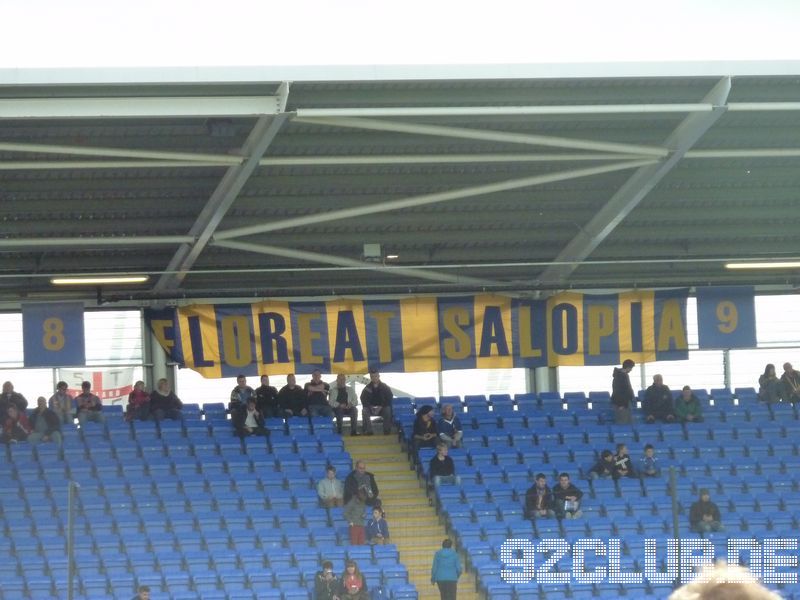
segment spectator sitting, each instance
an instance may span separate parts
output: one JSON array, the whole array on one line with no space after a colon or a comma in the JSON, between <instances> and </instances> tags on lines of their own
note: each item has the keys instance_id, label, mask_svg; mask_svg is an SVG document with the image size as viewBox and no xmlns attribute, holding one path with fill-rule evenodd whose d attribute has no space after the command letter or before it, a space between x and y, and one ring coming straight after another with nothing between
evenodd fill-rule
<instances>
[{"instance_id":1,"label":"spectator sitting","mask_svg":"<svg viewBox=\"0 0 800 600\"><path fill-rule=\"evenodd\" d=\"M6 412L9 406L16 406L18 413L27 410L28 402L22 394L14 391L14 385L9 381L3 382L2 391L0 395L0 419L5 420Z\"/></svg>"},{"instance_id":2,"label":"spectator sitting","mask_svg":"<svg viewBox=\"0 0 800 600\"><path fill-rule=\"evenodd\" d=\"M454 461L448 455L448 447L446 443L440 442L437 446L437 454L431 460L429 466L429 480L435 486L442 484L456 484L460 482L455 473L455 468Z\"/></svg>"},{"instance_id":3,"label":"spectator sitting","mask_svg":"<svg viewBox=\"0 0 800 600\"><path fill-rule=\"evenodd\" d=\"M575 519L581 517L580 502L583 495L583 492L570 482L570 478L568 474L562 472L559 476L559 483L555 488L553 492L554 500L554 510L557 518L562 519Z\"/></svg>"},{"instance_id":4,"label":"spectator sitting","mask_svg":"<svg viewBox=\"0 0 800 600\"><path fill-rule=\"evenodd\" d=\"M556 515L553 509L554 503L554 499L552 491L547 484L546 476L542 473L537 473L535 480L535 484L526 491L525 512L525 518L532 520L539 518L552 518Z\"/></svg>"},{"instance_id":5,"label":"spectator sitting","mask_svg":"<svg viewBox=\"0 0 800 600\"><path fill-rule=\"evenodd\" d=\"M31 427L26 415L24 412L17 409L16 405L12 404L8 406L3 424L3 431L1 441L6 444L26 441L31 433Z\"/></svg>"},{"instance_id":6,"label":"spectator sitting","mask_svg":"<svg viewBox=\"0 0 800 600\"><path fill-rule=\"evenodd\" d=\"M344 483L336 478L336 468L330 464L326 469L326 477L320 480L317 484L317 489L318 495L322 503L326 508L342 506L344 493Z\"/></svg>"},{"instance_id":7,"label":"spectator sitting","mask_svg":"<svg viewBox=\"0 0 800 600\"><path fill-rule=\"evenodd\" d=\"M782 400L783 386L780 379L777 376L774 364L767 364L764 372L759 378L759 386L758 397L760 401L771 403L778 402Z\"/></svg>"},{"instance_id":8,"label":"spectator sitting","mask_svg":"<svg viewBox=\"0 0 800 600\"><path fill-rule=\"evenodd\" d=\"M672 394L669 388L663 384L663 379L662 375L658 374L653 376L653 384L647 388L643 403L643 407L646 423L653 423L657 420L668 423L674 422L675 418L673 406Z\"/></svg>"},{"instance_id":9,"label":"spectator sitting","mask_svg":"<svg viewBox=\"0 0 800 600\"><path fill-rule=\"evenodd\" d=\"M463 430L459 417L455 415L454 407L449 404L445 404L441 410L441 416L437 424L437 429L440 440L452 447L460 447L462 442Z\"/></svg>"},{"instance_id":10,"label":"spectator sitting","mask_svg":"<svg viewBox=\"0 0 800 600\"><path fill-rule=\"evenodd\" d=\"M287 377L287 383L278 393L278 401L281 409L287 418L302 416L308 416L308 410L306 404L306 394L305 390L296 384L296 378L294 374L289 374Z\"/></svg>"},{"instance_id":11,"label":"spectator sitting","mask_svg":"<svg viewBox=\"0 0 800 600\"><path fill-rule=\"evenodd\" d=\"M365 386L361 393L360 398L362 405L362 410L363 430L366 435L373 435L371 416L381 415L383 422L383 433L387 435L391 433L392 421L393 417L392 410L392 404L393 394L390 387L380 380L380 373L375 369L369 369L370 383Z\"/></svg>"},{"instance_id":12,"label":"spectator sitting","mask_svg":"<svg viewBox=\"0 0 800 600\"><path fill-rule=\"evenodd\" d=\"M329 400L333 407L334 412L336 416L337 428L338 434L342 433L344 416L348 416L350 420L350 430L351 436L357 436L357 422L358 418L356 404L357 406L357 399L354 390L347 386L347 377L343 374L337 374L335 386L330 389Z\"/></svg>"},{"instance_id":13,"label":"spectator sitting","mask_svg":"<svg viewBox=\"0 0 800 600\"><path fill-rule=\"evenodd\" d=\"M388 543L389 537L389 531L388 524L381 509L376 507L372 512L372 517L367 521L366 528L366 539L369 544L384 544Z\"/></svg>"},{"instance_id":14,"label":"spectator sitting","mask_svg":"<svg viewBox=\"0 0 800 600\"><path fill-rule=\"evenodd\" d=\"M91 382L85 381L81 384L82 392L76 397L76 401L78 409L77 417L82 427L87 421L91 421L99 423L105 423L105 418L102 412L102 402L99 397L91 392Z\"/></svg>"},{"instance_id":15,"label":"spectator sitting","mask_svg":"<svg viewBox=\"0 0 800 600\"><path fill-rule=\"evenodd\" d=\"M380 506L379 490L373 474L367 471L364 461L358 460L353 471L346 477L344 485L344 503L346 504L359 490L363 491L366 504L370 506Z\"/></svg>"},{"instance_id":16,"label":"spectator sitting","mask_svg":"<svg viewBox=\"0 0 800 600\"><path fill-rule=\"evenodd\" d=\"M232 421L237 435L242 438L250 436L266 436L267 432L264 426L264 421L263 417L256 407L256 400L253 396L247 402L245 407L237 409L232 416Z\"/></svg>"},{"instance_id":17,"label":"spectator sitting","mask_svg":"<svg viewBox=\"0 0 800 600\"><path fill-rule=\"evenodd\" d=\"M63 381L59 381L56 386L56 390L49 400L49 407L57 413L64 424L72 423L74 411L74 397L68 393L68 384Z\"/></svg>"},{"instance_id":18,"label":"spectator sitting","mask_svg":"<svg viewBox=\"0 0 800 600\"><path fill-rule=\"evenodd\" d=\"M633 389L630 382L629 374L635 365L634 361L630 359L626 359L619 368L613 369L611 402L614 410L615 424L631 424L631 404L634 400L634 396Z\"/></svg>"},{"instance_id":19,"label":"spectator sitting","mask_svg":"<svg viewBox=\"0 0 800 600\"><path fill-rule=\"evenodd\" d=\"M647 444L644 448L644 454L640 461L640 467L639 471L642 476L649 477L656 477L660 476L660 469L657 463L657 459L655 456L655 450L652 444Z\"/></svg>"},{"instance_id":20,"label":"spectator sitting","mask_svg":"<svg viewBox=\"0 0 800 600\"><path fill-rule=\"evenodd\" d=\"M322 571L318 572L315 577L315 585L314 600L339 600L339 596L341 585L340 581L333 572L333 564L329 561L324 561L322 565Z\"/></svg>"},{"instance_id":21,"label":"spectator sitting","mask_svg":"<svg viewBox=\"0 0 800 600\"><path fill-rule=\"evenodd\" d=\"M637 477L632 461L628 453L628 450L624 442L616 445L616 453L614 456L614 461L617 471L618 477Z\"/></svg>"},{"instance_id":22,"label":"spectator sitting","mask_svg":"<svg viewBox=\"0 0 800 600\"><path fill-rule=\"evenodd\" d=\"M32 444L40 442L54 442L59 448L62 444L61 421L57 413L47 406L47 400L41 395L37 400L37 407L32 413L29 420L30 424L31 432L28 437L28 441Z\"/></svg>"},{"instance_id":23,"label":"spectator sitting","mask_svg":"<svg viewBox=\"0 0 800 600\"><path fill-rule=\"evenodd\" d=\"M702 409L699 399L694 395L690 386L687 385L683 387L681 394L676 401L675 411L677 418L682 422L703 422Z\"/></svg>"},{"instance_id":24,"label":"spectator sitting","mask_svg":"<svg viewBox=\"0 0 800 600\"><path fill-rule=\"evenodd\" d=\"M330 385L321 379L321 371L315 368L312 373L312 379L304 385L304 390L307 396L306 400L310 416L315 417L321 416L326 417L333 417L333 410L329 403Z\"/></svg>"},{"instance_id":25,"label":"spectator sitting","mask_svg":"<svg viewBox=\"0 0 800 600\"><path fill-rule=\"evenodd\" d=\"M145 391L143 381L137 381L134 385L133 391L129 394L128 403L125 416L127 421L136 420L145 421L149 419L150 409L150 394Z\"/></svg>"},{"instance_id":26,"label":"spectator sitting","mask_svg":"<svg viewBox=\"0 0 800 600\"><path fill-rule=\"evenodd\" d=\"M609 450L603 450L600 458L594 466L589 471L589 479L593 480L600 478L604 479L611 478L615 480L619 478L619 476L614 459L613 453Z\"/></svg>"},{"instance_id":27,"label":"spectator sitting","mask_svg":"<svg viewBox=\"0 0 800 600\"><path fill-rule=\"evenodd\" d=\"M150 587L145 585L141 585L138 589L138 593L134 596L132 600L150 600L151 596L150 595Z\"/></svg>"},{"instance_id":28,"label":"spectator sitting","mask_svg":"<svg viewBox=\"0 0 800 600\"><path fill-rule=\"evenodd\" d=\"M237 384L231 392L228 406L228 410L231 415L235 414L235 412L244 408L249 400L257 398L255 392L251 387L247 385L246 375L240 374L237 377Z\"/></svg>"},{"instance_id":29,"label":"spectator sitting","mask_svg":"<svg viewBox=\"0 0 800 600\"><path fill-rule=\"evenodd\" d=\"M160 378L157 383L157 389L151 392L150 408L151 414L156 421L160 421L164 419L179 420L181 417L182 402L171 389L167 378Z\"/></svg>"},{"instance_id":30,"label":"spectator sitting","mask_svg":"<svg viewBox=\"0 0 800 600\"><path fill-rule=\"evenodd\" d=\"M780 379L783 387L782 394L783 401L788 401L794 403L800 401L800 373L793 369L792 364L787 362L783 365L784 371Z\"/></svg>"},{"instance_id":31,"label":"spectator sitting","mask_svg":"<svg viewBox=\"0 0 800 600\"><path fill-rule=\"evenodd\" d=\"M359 489L357 492L348 498L344 505L343 516L348 523L349 529L350 544L355 545L362 545L366 543L365 529L362 524L366 505L367 494L363 489Z\"/></svg>"},{"instance_id":32,"label":"spectator sitting","mask_svg":"<svg viewBox=\"0 0 800 600\"><path fill-rule=\"evenodd\" d=\"M438 434L437 436L436 426L433 420L432 415L433 408L429 405L425 405L418 410L413 428L413 435L416 449L425 448L436 448Z\"/></svg>"},{"instance_id":33,"label":"spectator sitting","mask_svg":"<svg viewBox=\"0 0 800 600\"><path fill-rule=\"evenodd\" d=\"M256 405L258 409L265 418L281 418L284 416L279 404L277 396L277 389L269 384L269 375L262 375L260 379L261 386L255 390L256 396Z\"/></svg>"},{"instance_id":34,"label":"spectator sitting","mask_svg":"<svg viewBox=\"0 0 800 600\"><path fill-rule=\"evenodd\" d=\"M347 560L345 570L341 578L341 589L340 597L350 600L367 600L370 598L365 577L359 570L355 561L351 560Z\"/></svg>"},{"instance_id":35,"label":"spectator sitting","mask_svg":"<svg viewBox=\"0 0 800 600\"><path fill-rule=\"evenodd\" d=\"M711 501L708 489L703 488L699 492L700 499L691 505L689 518L692 529L700 533L717 532L723 529L721 522L720 512L716 504Z\"/></svg>"}]
</instances>

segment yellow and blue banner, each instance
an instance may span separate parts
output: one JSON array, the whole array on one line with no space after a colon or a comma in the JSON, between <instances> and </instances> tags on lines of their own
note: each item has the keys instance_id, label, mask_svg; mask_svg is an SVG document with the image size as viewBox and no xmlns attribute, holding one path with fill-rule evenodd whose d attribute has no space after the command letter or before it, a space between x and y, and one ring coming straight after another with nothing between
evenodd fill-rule
<instances>
[{"instance_id":1,"label":"yellow and blue banner","mask_svg":"<svg viewBox=\"0 0 800 600\"><path fill-rule=\"evenodd\" d=\"M173 361L210 378L263 374L274 375L293 373L306 374L317 368L329 373L365 373L371 366L389 372L413 372L457 369L600 365L618 364L629 357L639 362L688 359L686 316L688 289L657 291L636 291L604 295L561 293L540 301L488 294L465 296L417 297L383 300L341 299L311 302L264 301L252 304L199 305L144 311L148 327Z\"/></svg>"}]
</instances>

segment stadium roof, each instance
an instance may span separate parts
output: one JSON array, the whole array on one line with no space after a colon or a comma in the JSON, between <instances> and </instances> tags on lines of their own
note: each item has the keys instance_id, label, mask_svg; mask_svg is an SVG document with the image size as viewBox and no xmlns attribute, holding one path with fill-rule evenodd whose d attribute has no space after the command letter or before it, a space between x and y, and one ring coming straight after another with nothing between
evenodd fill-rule
<instances>
[{"instance_id":1,"label":"stadium roof","mask_svg":"<svg viewBox=\"0 0 800 600\"><path fill-rule=\"evenodd\" d=\"M511 292L752 283L771 289L793 289L800 269L732 271L724 263L800 258L800 67L797 63L662 64L649 72L636 65L463 67L303 68L290 72L279 68L98 71L0 71L0 301L94 296L93 286L69 293L50 284L51 276L146 273L151 279L139 287L103 286L103 298L128 300L493 291Z\"/></svg>"}]
</instances>

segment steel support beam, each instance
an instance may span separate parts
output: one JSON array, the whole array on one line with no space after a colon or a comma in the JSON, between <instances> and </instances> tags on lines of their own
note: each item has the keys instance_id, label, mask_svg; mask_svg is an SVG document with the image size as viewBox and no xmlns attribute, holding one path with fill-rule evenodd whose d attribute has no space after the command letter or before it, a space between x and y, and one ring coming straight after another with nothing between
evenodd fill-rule
<instances>
[{"instance_id":1,"label":"steel support beam","mask_svg":"<svg viewBox=\"0 0 800 600\"><path fill-rule=\"evenodd\" d=\"M180 118L246 116L255 116L282 113L280 96L251 96L205 97L196 97L105 97L0 99L0 119L31 119L148 118L176 117Z\"/></svg>"},{"instance_id":2,"label":"steel support beam","mask_svg":"<svg viewBox=\"0 0 800 600\"><path fill-rule=\"evenodd\" d=\"M672 169L683 157L688 150L717 122L725 112L725 106L731 87L731 77L725 77L716 84L702 101L712 103L715 107L711 113L694 113L686 117L665 141L665 145L670 151L669 157L654 164L644 166L637 170L603 207L599 209L586 225L564 248L553 260L557 263L569 263L550 266L544 270L537 280L539 284L547 286L563 283L578 267L578 263L590 255L639 204L642 200Z\"/></svg>"},{"instance_id":3,"label":"steel support beam","mask_svg":"<svg viewBox=\"0 0 800 600\"><path fill-rule=\"evenodd\" d=\"M442 192L388 201L371 205L336 210L272 222L220 231L214 235L214 240L224 240L284 229L322 223L403 209L512 190L550 183L640 167L654 162L651 158L580 169L546 174Z\"/></svg>"},{"instance_id":4,"label":"steel support beam","mask_svg":"<svg viewBox=\"0 0 800 600\"><path fill-rule=\"evenodd\" d=\"M636 154L581 153L521 154L495 154L371 155L288 157L261 158L258 166L271 167L320 166L351 166L461 164L562 162L585 162L634 160L642 157ZM132 151L108 148L95 150L104 154L91 154L95 156L116 156L137 154L167 156L174 155L184 157L179 159L167 158L156 159L59 161L0 161L0 171L65 170L158 168L201 168L226 167L243 162L241 158L229 156L201 155L188 154L194 158L187 160L185 153L173 153L153 151ZM692 150L685 153L684 159L755 158L800 158L800 148L753 148L741 149ZM58 154L76 154L85 148L58 147ZM34 146L24 152L53 153L46 147ZM9 145L0 144L0 150Z\"/></svg>"},{"instance_id":5,"label":"steel support beam","mask_svg":"<svg viewBox=\"0 0 800 600\"><path fill-rule=\"evenodd\" d=\"M8 238L0 239L0 250L39 250L44 247L57 247L61 248L80 247L98 248L116 246L143 246L171 245L189 243L195 239L191 236L119 236L115 237L84 237L42 238Z\"/></svg>"},{"instance_id":6,"label":"steel support beam","mask_svg":"<svg viewBox=\"0 0 800 600\"><path fill-rule=\"evenodd\" d=\"M86 156L150 160L165 161L181 161L186 162L193 161L218 164L220 166L228 166L241 164L245 158L239 156L148 150L134 150L118 148L74 146L35 144L4 142L0 142L0 151L11 152L76 156Z\"/></svg>"},{"instance_id":7,"label":"steel support beam","mask_svg":"<svg viewBox=\"0 0 800 600\"><path fill-rule=\"evenodd\" d=\"M434 270L420 269L409 267L395 266L363 261L326 254L252 243L229 241L214 241L213 245L219 247L276 256L304 261L334 265L342 267L374 271L396 276L401 276L459 285L465 285L489 287L507 286L510 282L502 282L489 279L470 277L438 272Z\"/></svg>"},{"instance_id":8,"label":"steel support beam","mask_svg":"<svg viewBox=\"0 0 800 600\"><path fill-rule=\"evenodd\" d=\"M509 106L450 106L428 107L390 107L358 108L322 108L298 109L294 112L301 118L358 117L392 117L449 116L566 115L644 114L667 113L710 112L714 106L707 103L660 103L656 104L550 105Z\"/></svg>"},{"instance_id":9,"label":"steel support beam","mask_svg":"<svg viewBox=\"0 0 800 600\"><path fill-rule=\"evenodd\" d=\"M667 149L659 147L575 139L542 135L492 131L445 126L428 125L359 118L302 118L296 117L293 121L329 126L370 130L475 140L572 149L639 155L643 157L666 157L668 153Z\"/></svg>"},{"instance_id":10,"label":"steel support beam","mask_svg":"<svg viewBox=\"0 0 800 600\"><path fill-rule=\"evenodd\" d=\"M283 100L280 107L281 113L275 116L262 116L250 134L240 153L246 158L242 164L229 168L197 218L189 233L195 240L193 244L185 244L180 247L168 264L166 271L178 271L177 274L163 275L154 287L155 292L178 287L208 243L226 213L235 201L239 193L253 172L258 166L259 161L287 119L287 115L283 112L288 98L288 83L281 84L280 94Z\"/></svg>"}]
</instances>

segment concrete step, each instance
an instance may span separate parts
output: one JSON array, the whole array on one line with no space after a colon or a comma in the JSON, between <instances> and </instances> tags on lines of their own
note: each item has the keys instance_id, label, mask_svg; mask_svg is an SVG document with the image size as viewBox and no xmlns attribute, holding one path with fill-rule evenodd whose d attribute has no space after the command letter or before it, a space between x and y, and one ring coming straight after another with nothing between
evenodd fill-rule
<instances>
[{"instance_id":1,"label":"concrete step","mask_svg":"<svg viewBox=\"0 0 800 600\"><path fill-rule=\"evenodd\" d=\"M391 542L397 545L401 563L409 570L409 580L417 589L420 600L439 600L438 587L430 585L430 570L434 554L441 546L442 540L448 537L439 517L429 504L424 488L410 464L407 455L394 436L383 436L378 432L375 436L343 437L345 448L352 456L354 462L360 459L364 460L368 470L375 475L387 515L391 534ZM461 579L458 591L459 600L484 600L475 590L475 580L472 575L464 574Z\"/></svg>"}]
</instances>

